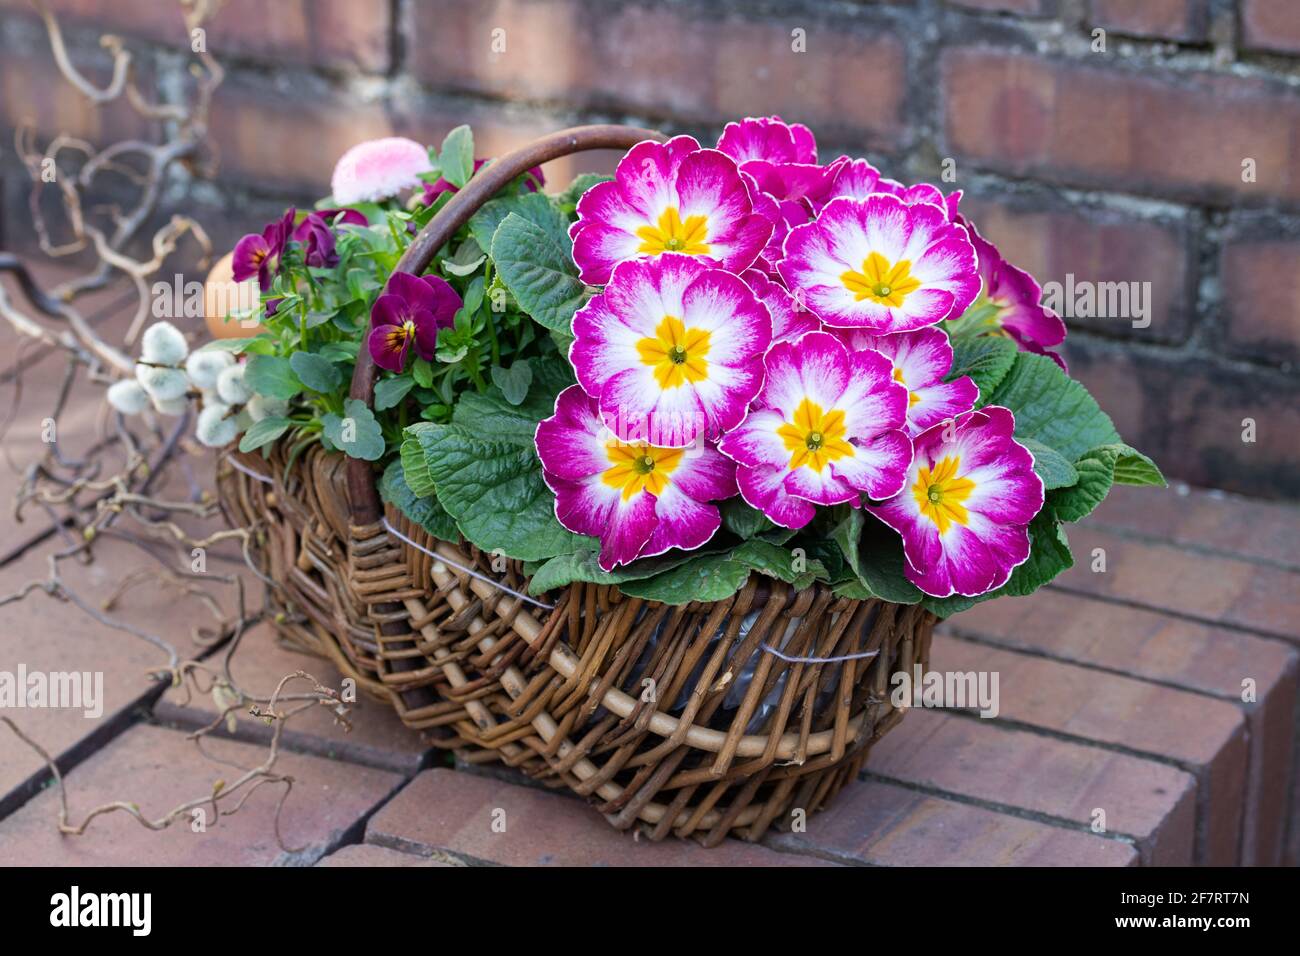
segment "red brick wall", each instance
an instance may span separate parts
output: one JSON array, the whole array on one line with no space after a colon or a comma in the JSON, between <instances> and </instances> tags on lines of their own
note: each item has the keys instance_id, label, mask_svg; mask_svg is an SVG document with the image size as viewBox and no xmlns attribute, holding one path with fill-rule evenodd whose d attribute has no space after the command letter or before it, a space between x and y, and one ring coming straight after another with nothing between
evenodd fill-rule
<instances>
[{"instance_id":1,"label":"red brick wall","mask_svg":"<svg viewBox=\"0 0 1300 956\"><path fill-rule=\"evenodd\" d=\"M1151 282L1151 322L1145 329L1116 318L1070 318L1069 360L1131 440L1156 456L1169 473L1197 483L1300 499L1300 84L1300 5L1291 0L792 0L482 0L226 0L206 39L230 73L213 107L212 134L221 156L219 181L198 191L198 214L223 244L267 219L278 206L323 194L336 156L358 139L395 131L432 142L460 121L474 124L483 153L496 152L547 129L593 120L625 120L713 138L726 117L775 112L814 126L826 156L863 153L898 179L937 179L944 160L955 162L955 182L985 232L1042 281ZM31 114L43 130L62 128L102 141L142 125L120 111L98 117L61 85L25 0L0 0L0 140L8 147L13 122ZM173 92L182 76L182 62L168 53L186 39L166 0L55 0L80 63L103 69L97 32L110 29L127 37L148 74ZM0 156L5 183L3 237L16 246L28 238L21 178L11 156ZM579 165L608 171L616 157L604 154ZM561 182L578 166L555 163L551 178ZM1242 441L1244 419L1255 421L1255 442Z\"/></svg>"}]
</instances>

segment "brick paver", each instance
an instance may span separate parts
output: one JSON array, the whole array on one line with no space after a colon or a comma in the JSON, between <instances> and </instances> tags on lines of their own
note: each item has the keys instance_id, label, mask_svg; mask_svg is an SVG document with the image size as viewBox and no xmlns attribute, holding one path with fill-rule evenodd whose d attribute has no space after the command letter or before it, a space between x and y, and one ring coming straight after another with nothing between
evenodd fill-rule
<instances>
[{"instance_id":1,"label":"brick paver","mask_svg":"<svg viewBox=\"0 0 1300 956\"><path fill-rule=\"evenodd\" d=\"M997 721L1025 727L1040 728L1084 743L1091 742L1177 764L1197 778L1198 809L1197 861L1217 865L1233 865L1239 858L1248 746L1245 718L1231 703L1143 681L977 643L940 636L935 639L931 658L942 671L998 673L1000 706Z\"/></svg>"},{"instance_id":2,"label":"brick paver","mask_svg":"<svg viewBox=\"0 0 1300 956\"><path fill-rule=\"evenodd\" d=\"M961 802L945 799L879 780L865 780L849 785L826 811L809 816L806 833L780 833L766 839L770 845L794 852L806 852L850 863L889 866L1135 866L1140 858L1131 844L1082 831L1067 829Z\"/></svg>"},{"instance_id":3,"label":"brick paver","mask_svg":"<svg viewBox=\"0 0 1300 956\"><path fill-rule=\"evenodd\" d=\"M1088 520L1092 527L1104 527L1134 536L1171 543L1193 550L1219 552L1232 556L1300 570L1300 550L1296 543L1296 531L1300 521L1300 506L1279 502L1258 501L1231 494L1194 489L1174 482L1168 492L1154 493L1148 489L1117 485Z\"/></svg>"},{"instance_id":4,"label":"brick paver","mask_svg":"<svg viewBox=\"0 0 1300 956\"><path fill-rule=\"evenodd\" d=\"M350 731L338 724L329 710L320 706L294 716L284 729L282 740L285 746L318 755L411 774L420 768L430 748L419 734L405 727L390 706L360 694L349 716L352 727ZM259 626L243 637L239 649L231 659L231 672L237 686L249 694L268 698L282 678L301 669L332 688L340 688L340 675L332 665L316 657L285 648L277 642L270 624ZM169 690L154 707L155 716L163 722L190 729L208 726L220 712L211 696L199 697L177 689ZM273 729L241 708L235 711L238 739L260 742L269 741ZM301 692L309 686L298 680L285 686L288 693ZM223 723L217 733L228 735Z\"/></svg>"},{"instance_id":5,"label":"brick paver","mask_svg":"<svg viewBox=\"0 0 1300 956\"><path fill-rule=\"evenodd\" d=\"M1300 643L1300 573L1283 568L1263 565L1235 558L1207 556L1168 544L1139 541L1084 524L1070 530L1070 539L1077 563L1053 582L1055 587L1121 601ZM1105 551L1105 572L1091 570L1095 548Z\"/></svg>"},{"instance_id":6,"label":"brick paver","mask_svg":"<svg viewBox=\"0 0 1300 956\"><path fill-rule=\"evenodd\" d=\"M209 815L204 832L195 832L192 821L182 820L163 831L152 832L120 812L95 819L82 837L63 837L57 830L57 794L48 788L0 823L0 862L12 865L223 865L309 865L354 833L363 819L401 783L400 775L307 755L282 753L276 769L294 778L294 785L280 815L280 830L289 853L275 839L275 817L283 786L264 785L253 792L238 812L214 821ZM71 817L77 822L96 805L117 800L135 802L148 817L160 816L180 804L210 792L218 779L231 782L242 772L234 766L205 759L181 731L138 725L86 760L67 776ZM209 740L204 747L209 753L244 768L258 766L265 758L266 749L249 744Z\"/></svg>"},{"instance_id":7,"label":"brick paver","mask_svg":"<svg viewBox=\"0 0 1300 956\"><path fill-rule=\"evenodd\" d=\"M1188 690L1230 701L1246 715L1249 749L1242 840L1243 863L1279 863L1291 769L1298 653L1284 642L1257 637L1227 628L1167 616L1157 611L1134 608L1049 589L1027 598L984 603L952 619L942 629L982 641L1099 669L1105 673L1125 675L1148 682ZM1186 724L1189 737L1202 730L1198 722ZM936 659L936 666L949 666Z\"/></svg>"},{"instance_id":8,"label":"brick paver","mask_svg":"<svg viewBox=\"0 0 1300 956\"><path fill-rule=\"evenodd\" d=\"M336 868L343 867L447 867L461 864L453 862L403 852L372 844L353 844L343 847L318 861L315 866Z\"/></svg>"},{"instance_id":9,"label":"brick paver","mask_svg":"<svg viewBox=\"0 0 1300 956\"><path fill-rule=\"evenodd\" d=\"M914 708L903 721L877 744L867 764L869 775L924 788L935 793L951 793L993 806L1026 812L1070 827L1089 828L1097 821L1109 832L1134 840L1145 864L1172 865L1192 863L1195 831L1195 780L1189 773L1165 764L1042 735L995 726L995 722Z\"/></svg>"},{"instance_id":10,"label":"brick paver","mask_svg":"<svg viewBox=\"0 0 1300 956\"><path fill-rule=\"evenodd\" d=\"M149 678L148 672L169 666L166 651L133 634L90 617L71 602L55 599L40 590L0 610L0 671L16 674L21 666L29 673L82 672L103 683L102 715L89 720L82 709L26 708L0 710L63 764L80 758L100 744L127 720L132 709L161 691L163 686ZM189 639L189 630L209 613L198 600L171 592L159 582L127 592L111 609L102 607L115 591L125 571L151 561L132 545L106 537L96 544L97 562L85 566L72 559L60 562L60 574L69 589L90 608L103 612L111 620L170 642L182 657L191 657L199 650ZM45 777L45 763L6 728L0 728L0 812L27 796L33 783ZM60 542L48 542L28 554L23 561L0 569L0 594L10 594L48 575L47 555L65 546Z\"/></svg>"},{"instance_id":11,"label":"brick paver","mask_svg":"<svg viewBox=\"0 0 1300 956\"><path fill-rule=\"evenodd\" d=\"M723 866L824 865L824 861L732 840L708 851L691 841L670 840L655 843L612 829L581 800L489 777L442 769L424 771L371 819L366 829L366 842L419 853L446 852L467 862L518 865L700 865Z\"/></svg>"}]
</instances>

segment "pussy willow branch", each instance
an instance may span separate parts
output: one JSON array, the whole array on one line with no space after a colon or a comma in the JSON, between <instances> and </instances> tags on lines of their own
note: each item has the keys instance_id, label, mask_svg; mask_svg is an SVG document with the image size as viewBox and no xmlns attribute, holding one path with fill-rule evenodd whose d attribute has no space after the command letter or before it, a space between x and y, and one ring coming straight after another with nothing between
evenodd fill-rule
<instances>
[{"instance_id":1,"label":"pussy willow branch","mask_svg":"<svg viewBox=\"0 0 1300 956\"><path fill-rule=\"evenodd\" d=\"M211 695L219 711L211 723L188 734L202 753L204 739L241 709L275 727L264 762L153 819L133 802L113 801L92 809L78 824L70 822L65 782L52 755L7 716L0 720L43 759L59 790L59 832L80 835L99 816L121 811L152 831L164 829L198 808L209 807L215 820L239 811L253 792L266 785L283 786L274 821L281 848L280 813L294 780L275 770L283 727L299 713L324 705L346 729L348 708L338 693L302 671L285 676L268 698L251 694L233 678L231 663L247 631L264 617L264 611L247 609L244 576L190 569L190 554L238 541L240 559L268 588L275 586L251 555L260 528L227 528L211 495L192 493L189 500L170 500L153 490L167 470L186 463L189 414L167 423L149 413L129 424L116 412L101 416L100 437L75 459L51 440L43 457L27 467L13 509L19 521L25 506L36 505L50 520L48 531L64 537L64 546L47 554L47 575L0 596L0 609L40 593L73 606L101 626L146 642L165 657L147 673L152 680L184 691ZM62 132L41 148L31 127L19 125L14 146L32 181L29 199L34 232L41 249L54 259L89 250L96 265L46 292L17 257L0 252L0 271L14 275L31 311L20 308L0 285L0 317L20 335L19 361L11 375L0 375L0 387L13 389L0 429L0 441L17 415L25 365L33 352L62 352L68 369L47 417L57 425L78 374L100 386L133 374L132 346L149 314L150 282L188 236L207 259L212 247L202 226L186 215L174 215L150 237L140 233L157 212L171 174L180 166L199 176L210 173L215 153L207 138L210 104L225 72L206 49L194 53L192 94L186 103L154 102L138 87L133 55L115 35L100 39L113 63L108 83L96 86L74 63L57 19L42 0L31 0L44 22L55 64L64 78L97 108L122 99L137 114L164 126L163 142L128 139L101 148ZM194 625L189 636L201 656L224 644L219 666L183 655L170 641L113 613L133 587L159 581L204 605L212 626ZM63 561L89 562L107 538L127 544L163 565L161 571L141 569L127 574L99 605L73 587L61 572ZM103 287L120 272L135 291L136 311L121 342L109 341L74 303L82 295ZM125 181L135 192L128 208L95 205L90 194L109 175ZM188 35L203 25L215 11L214 0L179 0ZM61 217L58 239L46 216L42 200L51 169ZM215 589L233 588L235 609L228 614ZM310 684L303 693L285 693L292 680ZM211 528L196 532L194 523L212 522Z\"/></svg>"}]
</instances>

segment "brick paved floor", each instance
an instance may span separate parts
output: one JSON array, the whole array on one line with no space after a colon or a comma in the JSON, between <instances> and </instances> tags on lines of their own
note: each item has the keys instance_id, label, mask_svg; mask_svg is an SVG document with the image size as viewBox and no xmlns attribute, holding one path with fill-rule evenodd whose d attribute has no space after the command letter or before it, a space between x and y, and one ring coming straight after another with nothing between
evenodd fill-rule
<instances>
[{"instance_id":1,"label":"brick paved floor","mask_svg":"<svg viewBox=\"0 0 1300 956\"><path fill-rule=\"evenodd\" d=\"M83 837L59 837L57 795L41 760L0 726L0 864L257 864L353 866L432 866L497 864L942 865L1137 866L1188 863L1277 863L1300 858L1300 794L1293 781L1300 612L1300 509L1199 491L1119 489L1087 525L1071 532L1079 566L1034 597L984 604L947 622L936 637L932 664L943 670L998 672L1001 707L996 719L955 711L913 712L877 746L862 777L800 834L775 834L759 846L731 841L712 851L682 841L656 844L614 831L580 800L525 784L503 769L453 768L379 704L362 701L347 735L322 711L293 722L283 741L282 769L296 778L279 818L287 853L275 839L277 787L256 790L240 812L195 831L188 821L154 834L122 815L97 819ZM3 710L53 755L64 772L73 818L105 800L131 801L152 817L263 760L269 730L246 715L199 747L186 735L215 720L213 699L158 687L146 673L166 660L148 643L90 620L67 604L39 595L0 609L0 671L76 668L104 671L104 707L96 718L65 710ZM196 601L159 585L130 591L113 610L117 617L195 654L189 631L209 613ZM280 676L303 667L329 683L338 677L327 664L277 646L269 627L250 630L233 662L234 676L262 693ZM27 525L0 524L0 595L41 576L59 537L33 517ZM86 598L103 601L133 569L159 566L136 548L108 541L97 565L66 569ZM74 448L94 439L96 415L78 406L60 426L59 440ZM58 387L58 375L43 364L25 377L32 402ZM29 434L9 448L16 463L35 454ZM18 478L0 466L0 494L10 495ZM1104 549L1106 571L1091 570L1097 548Z\"/></svg>"}]
</instances>

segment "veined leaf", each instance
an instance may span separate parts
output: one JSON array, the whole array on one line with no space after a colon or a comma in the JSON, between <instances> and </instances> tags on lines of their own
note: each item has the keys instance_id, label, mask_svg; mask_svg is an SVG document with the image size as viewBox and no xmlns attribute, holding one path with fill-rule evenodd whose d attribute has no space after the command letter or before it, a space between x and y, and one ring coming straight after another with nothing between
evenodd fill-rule
<instances>
[{"instance_id":1,"label":"veined leaf","mask_svg":"<svg viewBox=\"0 0 1300 956\"><path fill-rule=\"evenodd\" d=\"M455 522L432 494L417 495L406 481L403 463L400 459L392 462L387 468L379 485L380 496L384 501L392 504L408 518L439 539L455 542L459 536Z\"/></svg>"},{"instance_id":2,"label":"veined leaf","mask_svg":"<svg viewBox=\"0 0 1300 956\"><path fill-rule=\"evenodd\" d=\"M1100 408L1082 384L1069 378L1049 357L1019 351L1012 367L995 391L988 403L1008 407L1015 416L1015 434L1018 439L1033 439L1054 449L1068 461L1074 461L1096 446L1121 443L1120 438L1111 420Z\"/></svg>"},{"instance_id":3,"label":"veined leaf","mask_svg":"<svg viewBox=\"0 0 1300 956\"><path fill-rule=\"evenodd\" d=\"M492 244L492 256L501 279L522 310L546 328L568 332L571 328L573 315L586 299L586 287L577 277L577 273L570 256L560 244L540 226L521 217L515 213L509 213L496 231Z\"/></svg>"},{"instance_id":4,"label":"veined leaf","mask_svg":"<svg viewBox=\"0 0 1300 956\"><path fill-rule=\"evenodd\" d=\"M964 375L970 376L979 389L981 405L988 404L988 399L1010 370L1016 359L1018 351L1014 342L1004 337L986 335L954 342L954 358L951 370L946 380L951 381Z\"/></svg>"}]
</instances>

